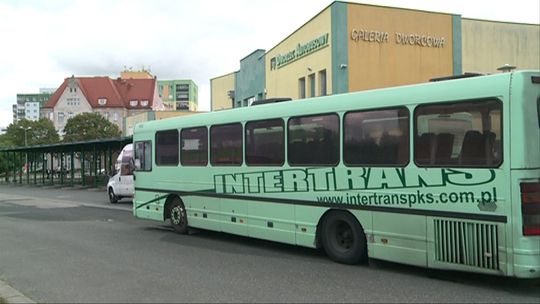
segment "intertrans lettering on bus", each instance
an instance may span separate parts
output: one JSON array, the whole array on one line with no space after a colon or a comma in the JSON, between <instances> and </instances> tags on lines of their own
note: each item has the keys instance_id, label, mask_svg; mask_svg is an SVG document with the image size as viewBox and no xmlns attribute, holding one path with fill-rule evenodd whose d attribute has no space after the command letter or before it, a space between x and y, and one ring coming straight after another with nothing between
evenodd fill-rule
<instances>
[{"instance_id":1,"label":"intertrans lettering on bus","mask_svg":"<svg viewBox=\"0 0 540 304\"><path fill-rule=\"evenodd\" d=\"M215 189L216 193L270 193L324 191L331 191L379 189L424 188L450 186L474 186L488 184L494 180L496 176L495 170L470 170L438 169L411 171L400 168L311 168L307 169L294 169L256 172L222 174L214 175Z\"/></svg>"},{"instance_id":2,"label":"intertrans lettering on bus","mask_svg":"<svg viewBox=\"0 0 540 304\"><path fill-rule=\"evenodd\" d=\"M470 170L436 169L421 171L410 171L399 168L312 168L308 169L299 169L277 170L243 173L235 173L214 175L214 191L219 194L245 195L287 193L315 193L315 201L323 203L329 203L355 205L396 205L407 206L411 208L425 204L468 203L477 203L480 210L494 212L497 208L497 191L496 187L474 191L469 190L471 186L488 185L495 180L496 174L495 170ZM464 191L453 191L434 194L429 189L448 186L462 187ZM419 189L413 193L382 193L374 191L360 191L364 190L380 190L382 189L394 190L405 189ZM337 192L337 194L320 196L315 192Z\"/></svg>"}]
</instances>

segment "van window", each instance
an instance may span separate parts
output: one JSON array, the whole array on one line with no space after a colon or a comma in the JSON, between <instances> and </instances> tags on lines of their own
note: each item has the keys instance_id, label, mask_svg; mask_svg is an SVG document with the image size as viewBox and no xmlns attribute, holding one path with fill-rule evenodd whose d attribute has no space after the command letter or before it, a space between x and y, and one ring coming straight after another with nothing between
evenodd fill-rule
<instances>
[{"instance_id":1,"label":"van window","mask_svg":"<svg viewBox=\"0 0 540 304\"><path fill-rule=\"evenodd\" d=\"M132 167L133 151L130 149L124 149L123 152L121 160L120 169L122 177L123 176L129 175L133 175L133 165Z\"/></svg>"}]
</instances>

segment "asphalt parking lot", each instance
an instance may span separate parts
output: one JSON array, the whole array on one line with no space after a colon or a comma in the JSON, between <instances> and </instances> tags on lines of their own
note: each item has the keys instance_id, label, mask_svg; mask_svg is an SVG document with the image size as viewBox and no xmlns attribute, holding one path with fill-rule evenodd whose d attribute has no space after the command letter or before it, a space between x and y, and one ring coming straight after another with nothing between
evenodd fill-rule
<instances>
[{"instance_id":1,"label":"asphalt parking lot","mask_svg":"<svg viewBox=\"0 0 540 304\"><path fill-rule=\"evenodd\" d=\"M0 278L36 302L160 302L356 302L428 302L537 303L540 299L540 280L521 280L464 273L435 271L373 260L369 265L350 266L332 263L321 251L206 231L196 231L189 235L177 235L165 224L140 220L133 217L129 200L110 206L105 191L36 188L25 186L0 186Z\"/></svg>"}]
</instances>

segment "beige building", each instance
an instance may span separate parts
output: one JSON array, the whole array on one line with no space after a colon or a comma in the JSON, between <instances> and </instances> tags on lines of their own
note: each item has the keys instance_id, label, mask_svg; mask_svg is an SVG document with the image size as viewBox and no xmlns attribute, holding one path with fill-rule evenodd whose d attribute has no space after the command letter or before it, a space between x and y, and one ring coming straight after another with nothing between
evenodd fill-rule
<instances>
[{"instance_id":1,"label":"beige building","mask_svg":"<svg viewBox=\"0 0 540 304\"><path fill-rule=\"evenodd\" d=\"M497 68L507 64L514 66L518 69L540 69L540 26L537 24L523 24L491 21L470 19L462 19L462 63L464 72L497 73Z\"/></svg>"},{"instance_id":2,"label":"beige building","mask_svg":"<svg viewBox=\"0 0 540 304\"><path fill-rule=\"evenodd\" d=\"M506 64L513 65L520 69L539 69L540 26L536 24L524 24L464 19L460 15L335 1L266 53L262 50L254 52L240 61L240 70L211 80L212 111L232 107L246 106L259 99L284 98L301 99L327 95L427 82L434 78L458 75L468 72L487 73L496 73L498 68Z\"/></svg>"},{"instance_id":3,"label":"beige building","mask_svg":"<svg viewBox=\"0 0 540 304\"><path fill-rule=\"evenodd\" d=\"M211 84L211 111L214 111L232 108L234 103L235 81L235 72L218 77L214 78L210 80Z\"/></svg>"},{"instance_id":4,"label":"beige building","mask_svg":"<svg viewBox=\"0 0 540 304\"><path fill-rule=\"evenodd\" d=\"M151 79L156 78L150 73L151 72L147 70L143 69L134 71L132 70L127 70L121 71L120 77L123 79Z\"/></svg>"}]
</instances>

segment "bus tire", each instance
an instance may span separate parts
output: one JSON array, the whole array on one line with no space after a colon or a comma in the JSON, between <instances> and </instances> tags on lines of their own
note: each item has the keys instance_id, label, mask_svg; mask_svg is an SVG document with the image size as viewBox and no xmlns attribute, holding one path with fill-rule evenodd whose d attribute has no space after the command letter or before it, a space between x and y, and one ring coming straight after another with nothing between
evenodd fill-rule
<instances>
[{"instance_id":1,"label":"bus tire","mask_svg":"<svg viewBox=\"0 0 540 304\"><path fill-rule=\"evenodd\" d=\"M173 228L177 233L182 234L187 234L188 230L188 226L187 213L184 205L182 201L177 197L172 199L170 204L169 213L170 221Z\"/></svg>"},{"instance_id":2,"label":"bus tire","mask_svg":"<svg viewBox=\"0 0 540 304\"><path fill-rule=\"evenodd\" d=\"M358 264L367 260L367 243L365 234L362 227L357 220L351 213L343 211L331 211L324 219L321 232L322 245L327 255L335 262L346 264Z\"/></svg>"},{"instance_id":3,"label":"bus tire","mask_svg":"<svg viewBox=\"0 0 540 304\"><path fill-rule=\"evenodd\" d=\"M116 204L118 201L118 197L116 196L112 187L111 186L108 190L109 203L110 202L112 204Z\"/></svg>"}]
</instances>

